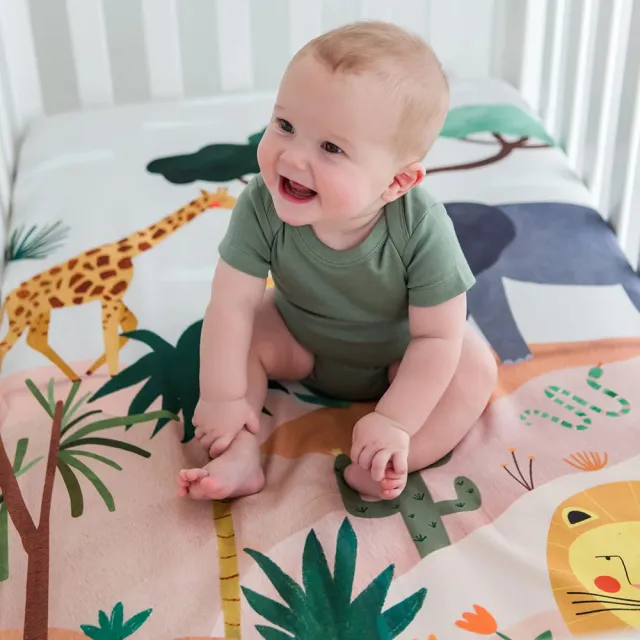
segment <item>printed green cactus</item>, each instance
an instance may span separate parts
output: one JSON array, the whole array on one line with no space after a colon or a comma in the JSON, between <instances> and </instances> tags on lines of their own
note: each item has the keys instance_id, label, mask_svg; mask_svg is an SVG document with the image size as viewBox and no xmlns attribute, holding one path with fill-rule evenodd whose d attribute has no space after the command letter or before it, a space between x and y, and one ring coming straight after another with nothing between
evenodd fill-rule
<instances>
[{"instance_id":1,"label":"printed green cactus","mask_svg":"<svg viewBox=\"0 0 640 640\"><path fill-rule=\"evenodd\" d=\"M449 546L451 542L442 519L446 515L477 510L481 505L481 495L477 486L469 479L463 476L455 478L454 487L456 498L435 503L419 471L409 474L407 485L402 494L396 500L364 501L356 491L349 487L344 478L344 470L352 462L347 455L341 454L336 458L334 467L343 502L347 512L355 517L366 518L382 518L400 514L420 556L424 557L441 548Z\"/></svg>"}]
</instances>

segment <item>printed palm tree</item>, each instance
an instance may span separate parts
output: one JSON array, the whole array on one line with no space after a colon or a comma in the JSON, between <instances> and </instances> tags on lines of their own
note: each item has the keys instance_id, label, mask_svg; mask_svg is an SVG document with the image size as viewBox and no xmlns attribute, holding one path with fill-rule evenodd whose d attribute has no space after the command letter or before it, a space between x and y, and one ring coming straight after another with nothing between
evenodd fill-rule
<instances>
[{"instance_id":1,"label":"printed palm tree","mask_svg":"<svg viewBox=\"0 0 640 640\"><path fill-rule=\"evenodd\" d=\"M74 403L80 384L75 382L65 401L55 399L53 381L49 383L46 397L30 379L25 382L35 398L52 420L52 424L40 510L39 521L35 523L26 505L16 477L16 458L19 462L26 445L18 446L13 465L9 460L3 440L0 436L0 486L4 505L19 535L28 559L23 640L40 640L47 637L48 621L50 533L50 518L53 490L57 469L62 477L69 495L72 517L79 517L84 512L84 498L77 474L83 475L94 487L110 512L115 510L115 503L111 493L93 469L80 460L86 457L119 470L123 469L116 461L84 448L89 446L115 448L148 458L150 453L125 441L94 435L105 430L165 418L176 418L168 412L161 411L140 415L109 418L87 423L87 418L100 414L101 410L87 411L75 417L90 395L86 394Z\"/></svg>"},{"instance_id":2,"label":"printed palm tree","mask_svg":"<svg viewBox=\"0 0 640 640\"><path fill-rule=\"evenodd\" d=\"M446 138L454 138L477 144L499 146L498 151L487 158L469 163L428 168L426 174L472 169L498 162L517 149L530 149L547 147L555 143L545 130L542 124L526 111L514 105L507 104L464 105L450 110L440 136ZM257 162L257 148L265 129L248 137L248 144L210 144L193 153L161 158L152 161L146 166L149 172L161 175L170 182L178 184L190 183L195 181L224 182L236 179L246 182L246 176L257 173L259 169ZM469 138L478 134L489 134L493 140ZM540 143L530 144L530 139L536 139ZM505 136L516 137L509 141Z\"/></svg>"},{"instance_id":3,"label":"printed palm tree","mask_svg":"<svg viewBox=\"0 0 640 640\"><path fill-rule=\"evenodd\" d=\"M147 620L152 613L152 609L147 609L136 614L126 621L124 619L124 608L122 602L118 602L114 607L110 616L100 609L99 614L98 626L90 625L81 625L80 628L87 637L93 640L124 640L134 634Z\"/></svg>"},{"instance_id":4,"label":"printed palm tree","mask_svg":"<svg viewBox=\"0 0 640 640\"><path fill-rule=\"evenodd\" d=\"M5 249L5 261L13 261L31 259L41 259L46 258L62 246L68 235L70 228L61 221L46 225L39 229L36 224L27 229L23 226L14 230Z\"/></svg>"},{"instance_id":5,"label":"printed palm tree","mask_svg":"<svg viewBox=\"0 0 640 640\"><path fill-rule=\"evenodd\" d=\"M376 638L380 640L389 640L396 637L409 626L423 605L427 590L422 588L391 608L383 610L394 573L394 565L388 566L352 601L352 594L357 555L357 538L349 520L345 517L338 534L332 575L325 554L313 528L307 536L302 557L302 587L297 583L275 563L262 553L251 549L245 549L269 579L285 604L278 602L243 586L243 592L249 604L257 613L276 626L256 625L256 630L266 640L359 640L363 638Z\"/></svg>"}]
</instances>

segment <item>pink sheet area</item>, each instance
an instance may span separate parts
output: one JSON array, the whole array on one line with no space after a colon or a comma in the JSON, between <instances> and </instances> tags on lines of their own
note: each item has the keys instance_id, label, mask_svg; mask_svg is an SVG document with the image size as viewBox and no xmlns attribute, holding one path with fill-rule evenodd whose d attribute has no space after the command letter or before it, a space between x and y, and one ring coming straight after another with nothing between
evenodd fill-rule
<instances>
[{"instance_id":1,"label":"pink sheet area","mask_svg":"<svg viewBox=\"0 0 640 640\"><path fill-rule=\"evenodd\" d=\"M483 637L507 640L557 640L607 631L630 639L640 628L640 386L640 280L627 264L609 227L592 207L587 190L569 170L565 156L512 89L501 84L454 81L449 119L427 160L425 188L445 204L477 280L468 297L469 320L494 350L500 377L488 409L453 452L428 469L412 474L403 495L390 502L366 501L342 481L353 425L373 405L346 403L316 395L302 385L272 381L261 419L260 437L267 481L260 494L228 502L195 502L177 497L176 472L207 462L193 435L192 415L199 395L200 332L220 243L238 195L256 170L255 152L272 107L272 97L230 98L195 103L139 105L60 116L37 123L23 143L6 264L0 288L4 313L0 333L0 640L160 640L228 638L279 640L462 640Z\"/></svg>"}]
</instances>

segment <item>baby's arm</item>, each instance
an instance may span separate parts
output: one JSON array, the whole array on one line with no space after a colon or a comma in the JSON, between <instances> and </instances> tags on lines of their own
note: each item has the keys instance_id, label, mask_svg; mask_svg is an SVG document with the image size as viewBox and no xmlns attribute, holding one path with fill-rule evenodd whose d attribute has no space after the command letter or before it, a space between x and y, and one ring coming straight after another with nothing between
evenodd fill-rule
<instances>
[{"instance_id":1,"label":"baby's arm","mask_svg":"<svg viewBox=\"0 0 640 640\"><path fill-rule=\"evenodd\" d=\"M267 280L246 274L230 266L220 258L213 279L210 301L203 322L200 352L200 399L193 422L197 424L196 435L213 456L222 453L245 424L254 434L258 429L258 419L246 399L248 382L247 377L247 364L256 310L264 295Z\"/></svg>"},{"instance_id":2,"label":"baby's arm","mask_svg":"<svg viewBox=\"0 0 640 640\"><path fill-rule=\"evenodd\" d=\"M409 306L409 323L412 340L403 358L393 383L377 404L375 411L389 419L412 436L421 428L451 382L459 361L466 323L466 294L461 294L446 302L432 307Z\"/></svg>"}]
</instances>

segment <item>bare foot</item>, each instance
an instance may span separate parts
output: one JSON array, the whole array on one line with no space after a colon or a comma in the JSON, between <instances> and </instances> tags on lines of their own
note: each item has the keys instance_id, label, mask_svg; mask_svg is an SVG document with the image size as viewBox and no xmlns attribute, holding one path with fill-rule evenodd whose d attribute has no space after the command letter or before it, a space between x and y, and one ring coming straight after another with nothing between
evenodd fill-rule
<instances>
[{"instance_id":1,"label":"bare foot","mask_svg":"<svg viewBox=\"0 0 640 640\"><path fill-rule=\"evenodd\" d=\"M177 480L179 486L178 495L182 497L187 496L195 500L218 500L249 495L259 492L264 485L264 474L261 468L259 450L255 436L243 430L234 440L227 450L202 468L184 469L179 472Z\"/></svg>"},{"instance_id":2,"label":"bare foot","mask_svg":"<svg viewBox=\"0 0 640 640\"><path fill-rule=\"evenodd\" d=\"M381 482L374 481L371 476L370 472L355 464L350 464L344 471L344 478L348 485L362 495L377 499L391 500L399 496L405 488L407 480L407 474L398 474L389 466L385 472L385 476Z\"/></svg>"}]
</instances>

